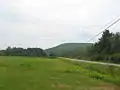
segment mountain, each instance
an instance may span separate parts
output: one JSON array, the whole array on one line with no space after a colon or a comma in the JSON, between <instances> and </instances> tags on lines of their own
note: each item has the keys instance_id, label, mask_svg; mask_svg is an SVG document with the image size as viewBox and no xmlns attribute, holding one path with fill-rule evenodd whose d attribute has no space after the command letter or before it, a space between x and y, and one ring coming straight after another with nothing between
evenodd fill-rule
<instances>
[{"instance_id":1,"label":"mountain","mask_svg":"<svg viewBox=\"0 0 120 90\"><path fill-rule=\"evenodd\" d=\"M65 44L61 44L55 47L54 47L47 49L46 50L47 53L49 54L53 54L57 56L60 56L71 57L69 56L74 57L79 56L85 54L86 52L87 47L93 46L92 45L92 43L63 43Z\"/></svg>"}]
</instances>

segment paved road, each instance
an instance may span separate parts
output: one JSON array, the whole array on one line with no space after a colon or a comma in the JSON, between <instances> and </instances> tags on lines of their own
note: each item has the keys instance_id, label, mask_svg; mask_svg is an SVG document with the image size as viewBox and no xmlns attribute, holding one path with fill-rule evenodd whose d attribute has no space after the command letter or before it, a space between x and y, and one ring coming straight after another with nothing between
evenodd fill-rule
<instances>
[{"instance_id":1,"label":"paved road","mask_svg":"<svg viewBox=\"0 0 120 90\"><path fill-rule=\"evenodd\" d=\"M104 65L115 66L120 67L120 64L108 63L98 62L85 60L80 60L76 59L64 58L65 59L73 61L82 62L88 63L99 64Z\"/></svg>"}]
</instances>

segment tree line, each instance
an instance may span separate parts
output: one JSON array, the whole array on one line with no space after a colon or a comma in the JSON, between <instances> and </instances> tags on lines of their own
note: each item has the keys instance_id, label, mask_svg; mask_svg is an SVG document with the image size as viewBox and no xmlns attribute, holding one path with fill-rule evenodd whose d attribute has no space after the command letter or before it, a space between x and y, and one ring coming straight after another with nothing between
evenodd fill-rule
<instances>
[{"instance_id":1,"label":"tree line","mask_svg":"<svg viewBox=\"0 0 120 90\"><path fill-rule=\"evenodd\" d=\"M91 59L94 60L99 60L97 61L102 60L104 60L109 62L120 63L120 32L113 33L108 30L105 30L102 35L102 36L98 41L97 43L96 41L96 43L92 45L92 47L89 51L90 56L92 56Z\"/></svg>"},{"instance_id":2,"label":"tree line","mask_svg":"<svg viewBox=\"0 0 120 90\"><path fill-rule=\"evenodd\" d=\"M113 33L108 30L105 30L103 33L101 38L99 38L99 40L93 44L88 47L84 48L82 46L82 50L81 48L77 48L73 50L70 53L70 51L66 53L62 53L64 57L70 57L83 59L87 59L101 61L105 61L109 62L120 63L120 32ZM0 53L0 55L9 56L26 56L43 57L57 57L56 53L49 53L46 51L40 48L31 48L23 49L25 48L20 48L12 47L14 48L9 47L5 50L1 50Z\"/></svg>"},{"instance_id":3,"label":"tree line","mask_svg":"<svg viewBox=\"0 0 120 90\"><path fill-rule=\"evenodd\" d=\"M43 49L39 48L31 48L23 49L25 48L20 48L12 47L14 48L9 47L5 50L1 50L0 53L0 55L5 56L26 56L39 57L47 57L47 54Z\"/></svg>"}]
</instances>

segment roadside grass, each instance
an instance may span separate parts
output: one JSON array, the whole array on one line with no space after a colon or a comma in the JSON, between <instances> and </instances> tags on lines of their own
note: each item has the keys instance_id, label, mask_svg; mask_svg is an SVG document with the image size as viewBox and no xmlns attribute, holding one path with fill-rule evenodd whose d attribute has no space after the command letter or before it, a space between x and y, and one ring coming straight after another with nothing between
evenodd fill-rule
<instances>
[{"instance_id":1,"label":"roadside grass","mask_svg":"<svg viewBox=\"0 0 120 90\"><path fill-rule=\"evenodd\" d=\"M93 70L93 68L92 66L90 70L88 64L82 64L81 62L81 65L77 63L70 63L67 61L63 59L55 58L41 58L23 57L11 57L1 56L0 59L0 90L120 90L120 89L117 85L110 83L107 82L103 80L94 78L94 74L106 75L107 78L109 76L106 74L100 73L99 71ZM110 79L112 77L111 74L109 75ZM102 67L101 69L103 69Z\"/></svg>"},{"instance_id":2,"label":"roadside grass","mask_svg":"<svg viewBox=\"0 0 120 90\"><path fill-rule=\"evenodd\" d=\"M86 74L87 75L93 78L102 80L108 82L113 83L119 86L120 86L120 67L116 66L108 65L102 65L98 64L88 63L76 61L71 61L67 59L63 59L63 61L76 65L77 65L83 69L83 70Z\"/></svg>"}]
</instances>

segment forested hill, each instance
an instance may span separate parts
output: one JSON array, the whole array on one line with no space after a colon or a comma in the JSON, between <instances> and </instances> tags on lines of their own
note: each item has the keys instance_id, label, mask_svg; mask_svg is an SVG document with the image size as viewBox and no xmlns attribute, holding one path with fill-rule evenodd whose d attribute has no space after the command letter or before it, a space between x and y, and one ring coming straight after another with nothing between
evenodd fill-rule
<instances>
[{"instance_id":1,"label":"forested hill","mask_svg":"<svg viewBox=\"0 0 120 90\"><path fill-rule=\"evenodd\" d=\"M47 51L49 54L53 54L57 56L67 56L70 57L68 56L75 57L81 55L79 54L84 54L86 50L87 47L92 46L92 43L63 43L65 44L61 44L55 47L48 49L46 49L46 53Z\"/></svg>"}]
</instances>

